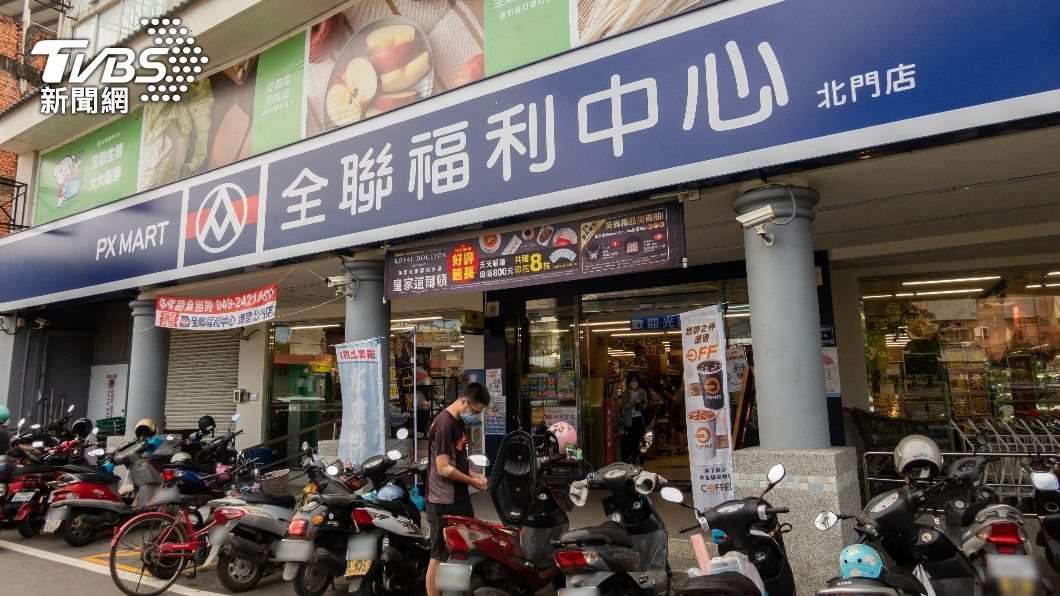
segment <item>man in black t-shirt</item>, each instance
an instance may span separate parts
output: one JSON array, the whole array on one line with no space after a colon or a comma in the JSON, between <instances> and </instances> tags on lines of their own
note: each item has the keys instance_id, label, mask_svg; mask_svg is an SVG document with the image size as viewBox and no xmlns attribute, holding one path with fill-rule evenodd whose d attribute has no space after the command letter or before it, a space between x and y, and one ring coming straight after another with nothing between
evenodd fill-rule
<instances>
[{"instance_id":1,"label":"man in black t-shirt","mask_svg":"<svg viewBox=\"0 0 1060 596\"><path fill-rule=\"evenodd\" d=\"M447 514L474 518L474 512L470 501L468 487L472 486L481 491L486 490L487 484L486 477L470 470L468 458L466 427L481 425L482 411L489 405L490 397L485 388L479 383L468 383L460 397L438 414L428 434L430 468L428 473L427 490L427 515L431 530L432 551L426 579L428 596L438 596L440 592L435 585L435 576L439 562L448 560L449 554L442 532L444 525L443 517Z\"/></svg>"}]
</instances>

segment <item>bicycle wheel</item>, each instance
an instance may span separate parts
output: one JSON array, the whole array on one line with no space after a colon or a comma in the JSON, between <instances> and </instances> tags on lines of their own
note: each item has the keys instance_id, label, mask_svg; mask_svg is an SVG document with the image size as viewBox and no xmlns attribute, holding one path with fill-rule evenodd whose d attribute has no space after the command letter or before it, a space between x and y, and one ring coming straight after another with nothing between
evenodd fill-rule
<instances>
[{"instance_id":1,"label":"bicycle wheel","mask_svg":"<svg viewBox=\"0 0 1060 596\"><path fill-rule=\"evenodd\" d=\"M112 579L121 591L132 596L154 596L162 593L175 583L188 560L186 556L160 556L158 547L165 543L182 543L188 541L186 530L178 518L159 512L143 514L130 522L115 539L110 554L110 571Z\"/></svg>"}]
</instances>

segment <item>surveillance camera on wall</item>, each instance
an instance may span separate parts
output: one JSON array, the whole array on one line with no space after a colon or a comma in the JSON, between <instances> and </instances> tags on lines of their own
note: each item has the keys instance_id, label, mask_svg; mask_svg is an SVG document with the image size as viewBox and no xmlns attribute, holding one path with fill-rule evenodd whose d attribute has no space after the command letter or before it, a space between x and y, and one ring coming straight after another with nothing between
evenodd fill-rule
<instances>
[{"instance_id":1,"label":"surveillance camera on wall","mask_svg":"<svg viewBox=\"0 0 1060 596\"><path fill-rule=\"evenodd\" d=\"M765 224L773 221L777 218L771 205L767 205L763 207L742 215L737 216L737 220L745 230L753 228L757 235L761 237L766 247L771 247L775 241L775 235L765 230Z\"/></svg>"},{"instance_id":2,"label":"surveillance camera on wall","mask_svg":"<svg viewBox=\"0 0 1060 596\"><path fill-rule=\"evenodd\" d=\"M774 211L771 205L767 205L763 207L742 215L737 216L737 221L742 225L744 229L747 229L759 226L769 222L775 220L776 216Z\"/></svg>"},{"instance_id":3,"label":"surveillance camera on wall","mask_svg":"<svg viewBox=\"0 0 1060 596\"><path fill-rule=\"evenodd\" d=\"M341 275L337 276L331 276L325 279L328 287L334 287L347 286L352 284L353 282L352 276L348 275Z\"/></svg>"}]
</instances>

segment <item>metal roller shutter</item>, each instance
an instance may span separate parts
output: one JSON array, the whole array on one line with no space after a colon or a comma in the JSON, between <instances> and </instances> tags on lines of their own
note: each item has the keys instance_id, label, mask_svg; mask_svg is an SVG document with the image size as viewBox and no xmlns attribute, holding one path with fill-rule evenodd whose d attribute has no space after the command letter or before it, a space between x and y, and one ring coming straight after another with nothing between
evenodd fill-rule
<instances>
[{"instance_id":1,"label":"metal roller shutter","mask_svg":"<svg viewBox=\"0 0 1060 596\"><path fill-rule=\"evenodd\" d=\"M235 414L235 404L232 400L232 391L238 387L238 372L240 341L232 330L214 331L188 331L172 330L170 338L170 350L165 403L165 430L178 430L195 429L199 417L208 414L215 418L219 428L225 428L223 421Z\"/></svg>"}]
</instances>

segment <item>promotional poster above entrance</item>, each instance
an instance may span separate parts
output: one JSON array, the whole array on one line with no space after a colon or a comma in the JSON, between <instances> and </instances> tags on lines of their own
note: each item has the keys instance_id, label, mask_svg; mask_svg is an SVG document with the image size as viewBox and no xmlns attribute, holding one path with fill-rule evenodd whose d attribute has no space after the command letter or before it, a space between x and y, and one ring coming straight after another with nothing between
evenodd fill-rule
<instances>
[{"instance_id":1,"label":"promotional poster above entrance","mask_svg":"<svg viewBox=\"0 0 1060 596\"><path fill-rule=\"evenodd\" d=\"M367 246L461 226L830 154L1055 112L1060 94L1060 62L1055 60L1060 32L1060 5L1022 0L999 5L985 0L941 0L935 3L735 0L701 9L529 65L376 117L115 203L0 239L0 266L9 281L0 288L0 311L357 246ZM140 224L118 221L130 206L182 197L189 211L224 185L240 186L239 174L260 171L253 188L231 188L223 208L258 194L258 213L218 214L215 220L254 237L253 250L238 240L207 256L198 253L183 233L176 260L152 262L148 272L133 255L88 263L73 276L67 267L47 267L61 241L64 254L95 254L100 229L130 230ZM861 32L858 44L835 51L851 30ZM1003 48L982 41L1005 39ZM167 231L179 229L172 218Z\"/></svg>"},{"instance_id":2,"label":"promotional poster above entrance","mask_svg":"<svg viewBox=\"0 0 1060 596\"><path fill-rule=\"evenodd\" d=\"M433 294L491 290L606 275L680 266L685 255L683 214L681 204L672 203L655 206L646 206L591 218L558 222L490 232L477 237L427 246L393 250L387 253L385 285L388 299L427 293Z\"/></svg>"}]
</instances>

